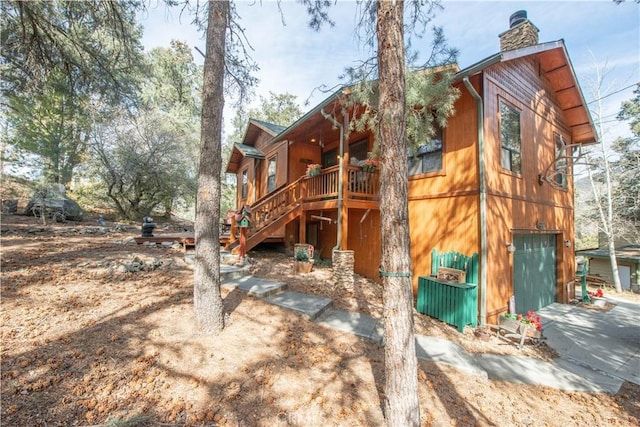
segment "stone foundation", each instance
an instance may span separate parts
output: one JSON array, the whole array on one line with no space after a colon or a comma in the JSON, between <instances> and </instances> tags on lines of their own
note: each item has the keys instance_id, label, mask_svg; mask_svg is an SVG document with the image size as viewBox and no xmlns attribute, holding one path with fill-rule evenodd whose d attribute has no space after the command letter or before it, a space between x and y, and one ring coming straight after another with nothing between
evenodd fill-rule
<instances>
[{"instance_id":1,"label":"stone foundation","mask_svg":"<svg viewBox=\"0 0 640 427\"><path fill-rule=\"evenodd\" d=\"M333 275L335 286L338 287L351 288L354 284L354 267L355 259L353 250L335 250L332 254Z\"/></svg>"}]
</instances>

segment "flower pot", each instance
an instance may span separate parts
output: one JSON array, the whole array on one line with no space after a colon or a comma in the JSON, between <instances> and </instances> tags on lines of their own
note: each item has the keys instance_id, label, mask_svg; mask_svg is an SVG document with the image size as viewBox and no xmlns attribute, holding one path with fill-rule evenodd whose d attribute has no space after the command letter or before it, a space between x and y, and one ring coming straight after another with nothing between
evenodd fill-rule
<instances>
[{"instance_id":1,"label":"flower pot","mask_svg":"<svg viewBox=\"0 0 640 427\"><path fill-rule=\"evenodd\" d=\"M539 339L542 335L542 330L537 329L534 327L523 324L520 327L519 333L528 337Z\"/></svg>"},{"instance_id":2,"label":"flower pot","mask_svg":"<svg viewBox=\"0 0 640 427\"><path fill-rule=\"evenodd\" d=\"M605 308L606 306L606 299L601 297L597 297L591 296L590 299L593 306L600 308Z\"/></svg>"},{"instance_id":3,"label":"flower pot","mask_svg":"<svg viewBox=\"0 0 640 427\"><path fill-rule=\"evenodd\" d=\"M509 318L504 316L499 316L499 326L505 330L511 333L518 334L533 338L541 338L542 334L542 330L536 329L535 326L530 325L523 323L516 319Z\"/></svg>"},{"instance_id":4,"label":"flower pot","mask_svg":"<svg viewBox=\"0 0 640 427\"><path fill-rule=\"evenodd\" d=\"M311 272L313 265L313 261L294 261L294 272L297 273L307 273Z\"/></svg>"}]
</instances>

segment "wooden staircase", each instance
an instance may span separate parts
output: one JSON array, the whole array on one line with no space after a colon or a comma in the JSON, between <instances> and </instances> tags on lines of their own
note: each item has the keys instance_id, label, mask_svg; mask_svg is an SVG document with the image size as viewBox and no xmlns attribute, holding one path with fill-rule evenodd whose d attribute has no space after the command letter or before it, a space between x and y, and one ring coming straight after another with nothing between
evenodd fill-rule
<instances>
[{"instance_id":1,"label":"wooden staircase","mask_svg":"<svg viewBox=\"0 0 640 427\"><path fill-rule=\"evenodd\" d=\"M301 178L288 185L281 188L259 200L248 208L251 213L251 227L246 230L246 234L245 251L249 251L271 235L281 227L287 224L300 216L302 212L302 196L304 189L304 177ZM226 249L232 250L233 254L239 252L239 241L235 240L228 245Z\"/></svg>"}]
</instances>

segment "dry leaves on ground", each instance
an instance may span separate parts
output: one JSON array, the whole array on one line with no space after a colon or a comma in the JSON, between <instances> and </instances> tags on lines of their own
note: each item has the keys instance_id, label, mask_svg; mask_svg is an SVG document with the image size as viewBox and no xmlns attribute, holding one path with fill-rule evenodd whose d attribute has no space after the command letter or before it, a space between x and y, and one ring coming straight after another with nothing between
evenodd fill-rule
<instances>
[{"instance_id":1,"label":"dry leaves on ground","mask_svg":"<svg viewBox=\"0 0 640 427\"><path fill-rule=\"evenodd\" d=\"M237 291L223 291L229 324L218 336L205 336L194 329L192 272L178 249L128 245L123 242L138 231L85 234L90 224L64 224L42 227L23 217L2 217L2 371L1 398L2 424L9 426L38 426L103 425L110 420L130 421L129 425L334 426L383 426L382 403L384 378L384 350L373 343L317 324L303 317ZM440 364L421 361L418 367L422 425L488 425L536 426L637 425L640 419L639 387L627 383L616 396L591 393L570 393L549 388L490 381ZM316 266L311 274L293 276L292 259L284 254L252 252L254 274L288 282L290 289L332 297L337 307L382 317L382 294L379 284L357 277L352 289L337 289L332 283L329 267ZM501 341L479 342L470 331L460 334L453 328L416 313L416 332L452 339L470 351L516 354L515 346ZM542 347L526 346L525 354L543 359L551 356ZM146 266L133 272L120 266L135 263Z\"/></svg>"}]
</instances>

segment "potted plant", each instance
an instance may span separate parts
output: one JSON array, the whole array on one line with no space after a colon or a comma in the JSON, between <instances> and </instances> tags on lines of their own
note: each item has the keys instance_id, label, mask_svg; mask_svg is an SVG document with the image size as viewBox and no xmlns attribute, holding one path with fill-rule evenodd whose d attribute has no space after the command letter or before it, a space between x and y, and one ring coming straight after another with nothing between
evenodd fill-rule
<instances>
[{"instance_id":1,"label":"potted plant","mask_svg":"<svg viewBox=\"0 0 640 427\"><path fill-rule=\"evenodd\" d=\"M602 289L598 289L595 291L588 291L589 298L592 304L596 307L602 308L606 307L606 300L604 296L604 293Z\"/></svg>"},{"instance_id":2,"label":"potted plant","mask_svg":"<svg viewBox=\"0 0 640 427\"><path fill-rule=\"evenodd\" d=\"M519 334L534 338L541 338L543 329L540 318L532 310L528 311L526 316L519 314L506 314L499 317L499 322L500 326L514 333L519 333Z\"/></svg>"},{"instance_id":3,"label":"potted plant","mask_svg":"<svg viewBox=\"0 0 640 427\"><path fill-rule=\"evenodd\" d=\"M379 164L378 160L374 158L370 157L364 161L362 168L364 172L374 172L377 168Z\"/></svg>"},{"instance_id":4,"label":"potted plant","mask_svg":"<svg viewBox=\"0 0 640 427\"><path fill-rule=\"evenodd\" d=\"M295 252L294 257L294 271L297 273L307 273L311 272L313 265L313 259L310 259L308 251L300 249Z\"/></svg>"},{"instance_id":5,"label":"potted plant","mask_svg":"<svg viewBox=\"0 0 640 427\"><path fill-rule=\"evenodd\" d=\"M309 164L307 167L306 171L306 175L310 177L312 177L320 174L322 166L319 164Z\"/></svg>"}]
</instances>

